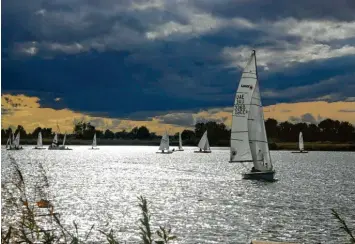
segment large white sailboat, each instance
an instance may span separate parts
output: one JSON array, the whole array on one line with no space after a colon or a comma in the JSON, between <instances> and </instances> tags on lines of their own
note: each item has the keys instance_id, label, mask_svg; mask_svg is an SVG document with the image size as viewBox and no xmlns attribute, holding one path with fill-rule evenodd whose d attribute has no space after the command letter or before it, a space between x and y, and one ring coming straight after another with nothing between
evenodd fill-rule
<instances>
[{"instance_id":1,"label":"large white sailboat","mask_svg":"<svg viewBox=\"0 0 355 244\"><path fill-rule=\"evenodd\" d=\"M303 135L301 131L299 134L299 151L295 151L291 153L307 153L309 152L304 150L304 146Z\"/></svg>"},{"instance_id":2,"label":"large white sailboat","mask_svg":"<svg viewBox=\"0 0 355 244\"><path fill-rule=\"evenodd\" d=\"M232 116L231 140L230 153L230 163L237 163L252 162L253 166L250 172L242 174L244 179L249 179L273 181L274 179L275 171L272 164L265 127L264 118L260 95L257 68L255 49L252 54L242 74L236 94Z\"/></svg>"},{"instance_id":3,"label":"large white sailboat","mask_svg":"<svg viewBox=\"0 0 355 244\"><path fill-rule=\"evenodd\" d=\"M173 151L169 151L169 136L166 131L165 134L162 136L159 148L160 151L161 149L161 152L157 152L155 153L169 154L173 153Z\"/></svg>"},{"instance_id":4,"label":"large white sailboat","mask_svg":"<svg viewBox=\"0 0 355 244\"><path fill-rule=\"evenodd\" d=\"M42 137L41 130L38 134L37 145L32 149L40 149L38 150L43 149L47 149L43 147Z\"/></svg>"},{"instance_id":5,"label":"large white sailboat","mask_svg":"<svg viewBox=\"0 0 355 244\"><path fill-rule=\"evenodd\" d=\"M94 150L98 150L101 149L97 147L96 133L95 133L93 138L92 147L88 149Z\"/></svg>"},{"instance_id":6,"label":"large white sailboat","mask_svg":"<svg viewBox=\"0 0 355 244\"><path fill-rule=\"evenodd\" d=\"M210 147L207 134L207 129L200 140L199 144L198 145L199 151L193 151L196 153L211 153Z\"/></svg>"}]
</instances>

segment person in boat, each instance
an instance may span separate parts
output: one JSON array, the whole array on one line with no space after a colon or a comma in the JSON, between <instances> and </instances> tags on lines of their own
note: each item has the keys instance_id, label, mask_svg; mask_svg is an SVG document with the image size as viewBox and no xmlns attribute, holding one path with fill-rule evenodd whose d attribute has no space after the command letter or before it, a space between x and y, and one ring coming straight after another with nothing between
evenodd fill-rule
<instances>
[{"instance_id":1,"label":"person in boat","mask_svg":"<svg viewBox=\"0 0 355 244\"><path fill-rule=\"evenodd\" d=\"M202 151L201 147L199 151L202 152Z\"/></svg>"},{"instance_id":2,"label":"person in boat","mask_svg":"<svg viewBox=\"0 0 355 244\"><path fill-rule=\"evenodd\" d=\"M164 153L164 149L163 148L162 153Z\"/></svg>"},{"instance_id":3,"label":"person in boat","mask_svg":"<svg viewBox=\"0 0 355 244\"><path fill-rule=\"evenodd\" d=\"M175 149L174 147L172 151L175 151Z\"/></svg>"}]
</instances>

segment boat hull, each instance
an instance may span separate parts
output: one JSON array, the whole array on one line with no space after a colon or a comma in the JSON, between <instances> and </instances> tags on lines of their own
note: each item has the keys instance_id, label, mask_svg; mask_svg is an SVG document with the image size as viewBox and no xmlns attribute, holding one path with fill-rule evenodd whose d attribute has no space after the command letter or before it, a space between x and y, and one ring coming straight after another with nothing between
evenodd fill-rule
<instances>
[{"instance_id":1,"label":"boat hull","mask_svg":"<svg viewBox=\"0 0 355 244\"><path fill-rule=\"evenodd\" d=\"M22 150L24 148L20 147L22 148L7 148L7 150Z\"/></svg>"},{"instance_id":2,"label":"boat hull","mask_svg":"<svg viewBox=\"0 0 355 244\"><path fill-rule=\"evenodd\" d=\"M308 151L294 151L291 153L308 153Z\"/></svg>"},{"instance_id":3,"label":"boat hull","mask_svg":"<svg viewBox=\"0 0 355 244\"><path fill-rule=\"evenodd\" d=\"M155 152L158 154L172 154L173 152L174 151L170 151L166 152Z\"/></svg>"},{"instance_id":4,"label":"boat hull","mask_svg":"<svg viewBox=\"0 0 355 244\"><path fill-rule=\"evenodd\" d=\"M274 181L275 181L274 177L275 173L275 171L270 171L268 172L252 172L244 173L243 175L243 179L254 180Z\"/></svg>"},{"instance_id":5,"label":"boat hull","mask_svg":"<svg viewBox=\"0 0 355 244\"><path fill-rule=\"evenodd\" d=\"M101 148L89 148L89 150L99 150Z\"/></svg>"},{"instance_id":6,"label":"boat hull","mask_svg":"<svg viewBox=\"0 0 355 244\"><path fill-rule=\"evenodd\" d=\"M194 153L211 153L211 151L194 151Z\"/></svg>"},{"instance_id":7,"label":"boat hull","mask_svg":"<svg viewBox=\"0 0 355 244\"><path fill-rule=\"evenodd\" d=\"M177 151L185 151L182 149L177 149L179 150L174 150Z\"/></svg>"},{"instance_id":8,"label":"boat hull","mask_svg":"<svg viewBox=\"0 0 355 244\"><path fill-rule=\"evenodd\" d=\"M49 147L48 150L73 150L71 148L59 147Z\"/></svg>"},{"instance_id":9,"label":"boat hull","mask_svg":"<svg viewBox=\"0 0 355 244\"><path fill-rule=\"evenodd\" d=\"M41 150L45 150L47 148L41 147L42 148L38 147L36 147L32 149Z\"/></svg>"}]
</instances>

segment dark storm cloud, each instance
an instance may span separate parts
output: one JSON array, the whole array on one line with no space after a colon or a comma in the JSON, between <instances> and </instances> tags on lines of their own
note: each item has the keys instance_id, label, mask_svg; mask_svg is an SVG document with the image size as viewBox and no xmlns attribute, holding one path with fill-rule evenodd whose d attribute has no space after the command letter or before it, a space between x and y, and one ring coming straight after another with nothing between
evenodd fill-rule
<instances>
[{"instance_id":1,"label":"dark storm cloud","mask_svg":"<svg viewBox=\"0 0 355 244\"><path fill-rule=\"evenodd\" d=\"M354 5L341 0L332 5L332 13L326 10L331 7L329 0L313 6L310 2L287 2L255 0L251 1L200 1L180 3L172 1L100 1L88 0L44 1L36 0L29 2L16 0L3 2L2 50L3 56L2 78L4 91L22 90L24 94L38 95L42 107L69 108L75 111L85 111L90 114L104 114L108 117L118 116L145 120L162 114L154 111L192 110L232 105L242 69L231 63L242 59L226 60L225 47L244 47L261 49L260 56L267 61L269 70L260 69L260 82L263 94L263 104L267 105L279 102L290 102L302 100L315 100L321 97L334 101L353 97L350 88L354 86L354 56L320 59L313 61L300 61L305 55L313 56L313 50L302 49L305 41L304 33L287 33L290 29L300 24L294 20L283 20L284 17L323 19L333 19L350 20L349 11L354 10ZM346 31L347 36L340 40L341 35L332 33L331 38L325 35L321 41L339 49L353 40L350 31ZM191 117L178 118L163 118L182 124L191 122ZM295 60L291 62L283 54L290 50L295 52ZM263 51L266 47L272 53L267 56ZM337 9L347 7L340 16ZM59 103L54 101L57 96L63 98ZM270 20L280 20L276 25Z\"/></svg>"},{"instance_id":2,"label":"dark storm cloud","mask_svg":"<svg viewBox=\"0 0 355 244\"><path fill-rule=\"evenodd\" d=\"M265 19L268 20L275 20L289 17L293 17L299 19L335 19L347 21L355 20L355 1L351 0L341 0L337 1L331 0L300 0L296 1L290 0L224 0L217 1L213 0L197 0L193 2L196 7L212 13L215 15L228 18L235 17L241 17L253 20Z\"/></svg>"}]
</instances>

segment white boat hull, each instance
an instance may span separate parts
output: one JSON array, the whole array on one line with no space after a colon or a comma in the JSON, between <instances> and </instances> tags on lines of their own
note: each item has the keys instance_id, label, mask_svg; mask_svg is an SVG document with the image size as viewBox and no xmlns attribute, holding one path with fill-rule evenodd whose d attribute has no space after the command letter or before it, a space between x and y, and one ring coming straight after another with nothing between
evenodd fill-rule
<instances>
[{"instance_id":1,"label":"white boat hull","mask_svg":"<svg viewBox=\"0 0 355 244\"><path fill-rule=\"evenodd\" d=\"M49 150L73 150L67 147L62 146L56 147L49 146L48 149Z\"/></svg>"},{"instance_id":2,"label":"white boat hull","mask_svg":"<svg viewBox=\"0 0 355 244\"><path fill-rule=\"evenodd\" d=\"M158 154L172 154L174 152L172 151L168 151L164 152L155 152Z\"/></svg>"},{"instance_id":3,"label":"white boat hull","mask_svg":"<svg viewBox=\"0 0 355 244\"><path fill-rule=\"evenodd\" d=\"M22 150L24 148L21 147L19 148L7 148L7 150Z\"/></svg>"}]
</instances>

